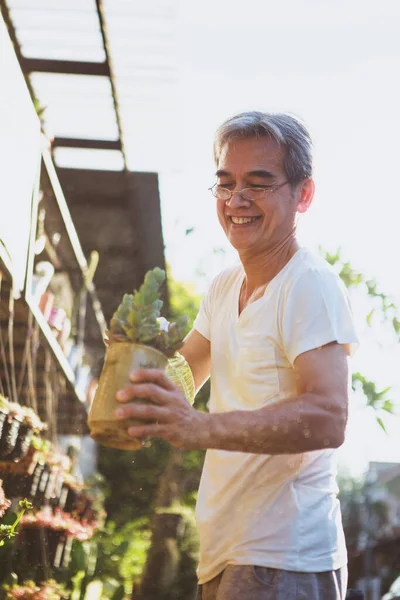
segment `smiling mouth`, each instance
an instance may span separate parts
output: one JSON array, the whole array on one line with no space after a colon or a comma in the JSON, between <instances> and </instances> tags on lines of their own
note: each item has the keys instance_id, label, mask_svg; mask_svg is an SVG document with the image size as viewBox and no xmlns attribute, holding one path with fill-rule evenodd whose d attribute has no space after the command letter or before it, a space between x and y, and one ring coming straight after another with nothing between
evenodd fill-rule
<instances>
[{"instance_id":1,"label":"smiling mouth","mask_svg":"<svg viewBox=\"0 0 400 600\"><path fill-rule=\"evenodd\" d=\"M253 223L261 218L260 216L252 217L239 217L229 216L229 220L234 224L239 225L243 225Z\"/></svg>"}]
</instances>

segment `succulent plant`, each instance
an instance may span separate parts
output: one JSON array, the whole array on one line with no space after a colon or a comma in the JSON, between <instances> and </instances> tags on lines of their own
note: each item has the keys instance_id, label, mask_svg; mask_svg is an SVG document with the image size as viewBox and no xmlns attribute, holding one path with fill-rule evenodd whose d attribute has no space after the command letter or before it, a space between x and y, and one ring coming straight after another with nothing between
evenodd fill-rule
<instances>
[{"instance_id":1,"label":"succulent plant","mask_svg":"<svg viewBox=\"0 0 400 600\"><path fill-rule=\"evenodd\" d=\"M37 433L47 429L47 424L41 421L39 417L32 408L26 406L22 406L23 412L22 411L23 419L23 423L30 427Z\"/></svg>"},{"instance_id":2,"label":"succulent plant","mask_svg":"<svg viewBox=\"0 0 400 600\"><path fill-rule=\"evenodd\" d=\"M8 413L9 411L9 404L10 404L7 398L0 394L0 411L2 411Z\"/></svg>"},{"instance_id":3,"label":"succulent plant","mask_svg":"<svg viewBox=\"0 0 400 600\"><path fill-rule=\"evenodd\" d=\"M185 316L178 317L175 323L169 323L159 315L163 304L160 295L160 289L165 279L165 272L160 267L147 272L140 288L132 294L124 294L122 301L112 318L108 335L110 343L119 342L127 342L138 343L154 347L164 353L167 357L171 357L181 347L187 324L187 320Z\"/></svg>"},{"instance_id":4,"label":"succulent plant","mask_svg":"<svg viewBox=\"0 0 400 600\"><path fill-rule=\"evenodd\" d=\"M22 405L18 403L9 401L9 400L0 394L0 411L6 412L11 415L17 418L36 432L39 432L47 429L47 424L42 422L38 415L37 415L32 408Z\"/></svg>"}]
</instances>

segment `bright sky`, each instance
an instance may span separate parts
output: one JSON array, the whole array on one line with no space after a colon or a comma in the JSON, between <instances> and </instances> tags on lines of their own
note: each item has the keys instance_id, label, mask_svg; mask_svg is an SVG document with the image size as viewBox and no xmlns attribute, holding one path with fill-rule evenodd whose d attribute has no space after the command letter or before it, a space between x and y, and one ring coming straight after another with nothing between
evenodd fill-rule
<instances>
[{"instance_id":1,"label":"bright sky","mask_svg":"<svg viewBox=\"0 0 400 600\"><path fill-rule=\"evenodd\" d=\"M302 243L316 249L320 245L331 251L341 246L343 256L367 276L377 278L383 292L400 297L400 280L396 263L400 255L398 170L400 129L400 46L398 40L400 5L397 0L370 1L342 0L323 2L319 0L287 0L283 2L206 0L201 3L182 3L178 28L179 81L177 130L170 140L169 166L160 172L164 233L168 258L176 277L192 281L198 269L206 275L196 279L201 290L215 273L235 259L217 222L213 199L206 190L213 183L212 144L214 131L220 122L237 112L250 109L287 112L300 116L308 126L314 138L316 195L312 209L300 220L299 231ZM380 432L372 414L359 408L359 401L354 399L347 444L343 450L343 458L354 471L363 468L367 459L400 461L399 419L388 419L391 437ZM394 400L400 401L399 348L391 337L383 342L383 334L361 332L362 344L352 366L383 386L393 385ZM193 227L195 231L187 236L185 230Z\"/></svg>"}]
</instances>

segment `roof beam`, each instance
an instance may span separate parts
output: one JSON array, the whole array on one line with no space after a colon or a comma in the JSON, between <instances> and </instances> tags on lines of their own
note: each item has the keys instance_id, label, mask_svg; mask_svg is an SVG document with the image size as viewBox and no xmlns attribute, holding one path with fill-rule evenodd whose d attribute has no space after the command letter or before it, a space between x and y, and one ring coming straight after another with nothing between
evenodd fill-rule
<instances>
[{"instance_id":1,"label":"roof beam","mask_svg":"<svg viewBox=\"0 0 400 600\"><path fill-rule=\"evenodd\" d=\"M89 75L110 77L110 72L108 62L95 62L73 61L30 58L22 57L22 65L24 70L29 73L34 72L41 72L65 74Z\"/></svg>"},{"instance_id":2,"label":"roof beam","mask_svg":"<svg viewBox=\"0 0 400 600\"><path fill-rule=\"evenodd\" d=\"M121 144L120 140L108 140L86 139L77 138L55 137L53 143L53 147L76 148L92 149L107 150L114 150L121 151Z\"/></svg>"},{"instance_id":3,"label":"roof beam","mask_svg":"<svg viewBox=\"0 0 400 600\"><path fill-rule=\"evenodd\" d=\"M14 49L16 55L20 65L22 66L23 56L22 58L21 48L18 41L16 33L15 28L11 19L8 7L5 0L0 0L0 11L2 15L8 31L8 33L12 42ZM26 73L23 70L23 74L32 99L36 97L31 83Z\"/></svg>"},{"instance_id":4,"label":"roof beam","mask_svg":"<svg viewBox=\"0 0 400 600\"><path fill-rule=\"evenodd\" d=\"M109 43L106 24L106 20L104 14L103 0L95 0L103 43L107 64L109 68L109 74L113 99L119 136L121 145L121 150L125 167L127 167L127 161L121 120L119 106L118 96L116 88L111 58L109 48Z\"/></svg>"}]
</instances>

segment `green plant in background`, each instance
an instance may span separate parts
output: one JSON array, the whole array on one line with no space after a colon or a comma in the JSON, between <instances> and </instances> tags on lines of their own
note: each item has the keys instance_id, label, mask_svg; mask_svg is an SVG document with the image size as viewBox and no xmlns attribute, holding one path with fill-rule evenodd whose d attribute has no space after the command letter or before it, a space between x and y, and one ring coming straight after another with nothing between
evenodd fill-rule
<instances>
[{"instance_id":1,"label":"green plant in background","mask_svg":"<svg viewBox=\"0 0 400 600\"><path fill-rule=\"evenodd\" d=\"M173 459L171 448L164 440L155 439L145 452L124 452L103 446L99 447L99 468L107 483L105 505L107 516L107 526L94 536L98 551L98 560L94 577L107 582L112 578L124 583L125 590L129 590L132 582L136 587L140 581L152 542L152 532L155 513L160 511L157 499L166 480L177 488L178 496L182 498L183 506L174 505L173 510L183 514L185 525L183 535L178 541L179 561L170 595L162 600L191 600L196 590L196 570L197 534L193 518L188 517L194 514L194 496L197 490L205 451L186 452L182 454L182 465L176 469L170 478L168 465ZM169 311L167 316L169 321L176 321L180 315L185 315L188 320L184 331L184 335L191 329L202 299L192 284L176 281L168 269ZM209 394L209 385L205 384L197 395L196 402L198 408L204 409L207 403ZM106 598L107 590L103 587L101 598ZM159 578L159 570L158 566L155 573L155 578ZM131 540L128 547L123 540Z\"/></svg>"},{"instance_id":2,"label":"green plant in background","mask_svg":"<svg viewBox=\"0 0 400 600\"><path fill-rule=\"evenodd\" d=\"M16 529L25 512L33 508L33 505L26 499L19 501L19 505L21 508L13 524L11 525L0 524L0 547L4 545L8 541L12 539L17 533Z\"/></svg>"},{"instance_id":3,"label":"green plant in background","mask_svg":"<svg viewBox=\"0 0 400 600\"><path fill-rule=\"evenodd\" d=\"M365 317L368 327L379 324L380 329L384 324L387 330L392 332L396 341L400 340L400 316L398 306L392 298L379 290L376 282L353 268L350 262L342 259L340 248L330 253L320 248L320 253L335 270L345 285L349 290L356 289L363 291L368 300L369 310ZM395 402L390 398L391 386L378 391L377 384L360 373L352 373L352 389L361 391L364 396L366 408L374 410L377 424L387 433L385 422L387 416L395 413Z\"/></svg>"},{"instance_id":4,"label":"green plant in background","mask_svg":"<svg viewBox=\"0 0 400 600\"><path fill-rule=\"evenodd\" d=\"M35 111L39 118L41 122L43 121L43 117L45 112L47 108L46 106L42 106L38 98L34 98L33 101L33 103Z\"/></svg>"},{"instance_id":5,"label":"green plant in background","mask_svg":"<svg viewBox=\"0 0 400 600\"><path fill-rule=\"evenodd\" d=\"M41 420L32 408L20 404L16 402L13 402L4 396L0 394L0 411L13 415L20 419L23 424L32 429L37 433L47 429L47 424L42 422Z\"/></svg>"},{"instance_id":6,"label":"green plant in background","mask_svg":"<svg viewBox=\"0 0 400 600\"><path fill-rule=\"evenodd\" d=\"M160 317L160 313L163 303L160 297L160 289L165 280L165 271L159 268L155 268L147 273L140 288L132 294L125 294L120 305L112 317L108 334L110 342L128 342L144 344L156 348L169 357L173 356L177 350L181 347L187 324L187 317L179 316L173 324Z\"/></svg>"},{"instance_id":7,"label":"green plant in background","mask_svg":"<svg viewBox=\"0 0 400 600\"><path fill-rule=\"evenodd\" d=\"M125 593L130 595L133 583L139 580L144 566L150 542L150 527L148 516L130 521L117 528L114 521L109 521L104 529L97 532L94 537L94 542L97 543L98 553L96 569L93 577L106 581L116 580L122 583Z\"/></svg>"}]
</instances>

